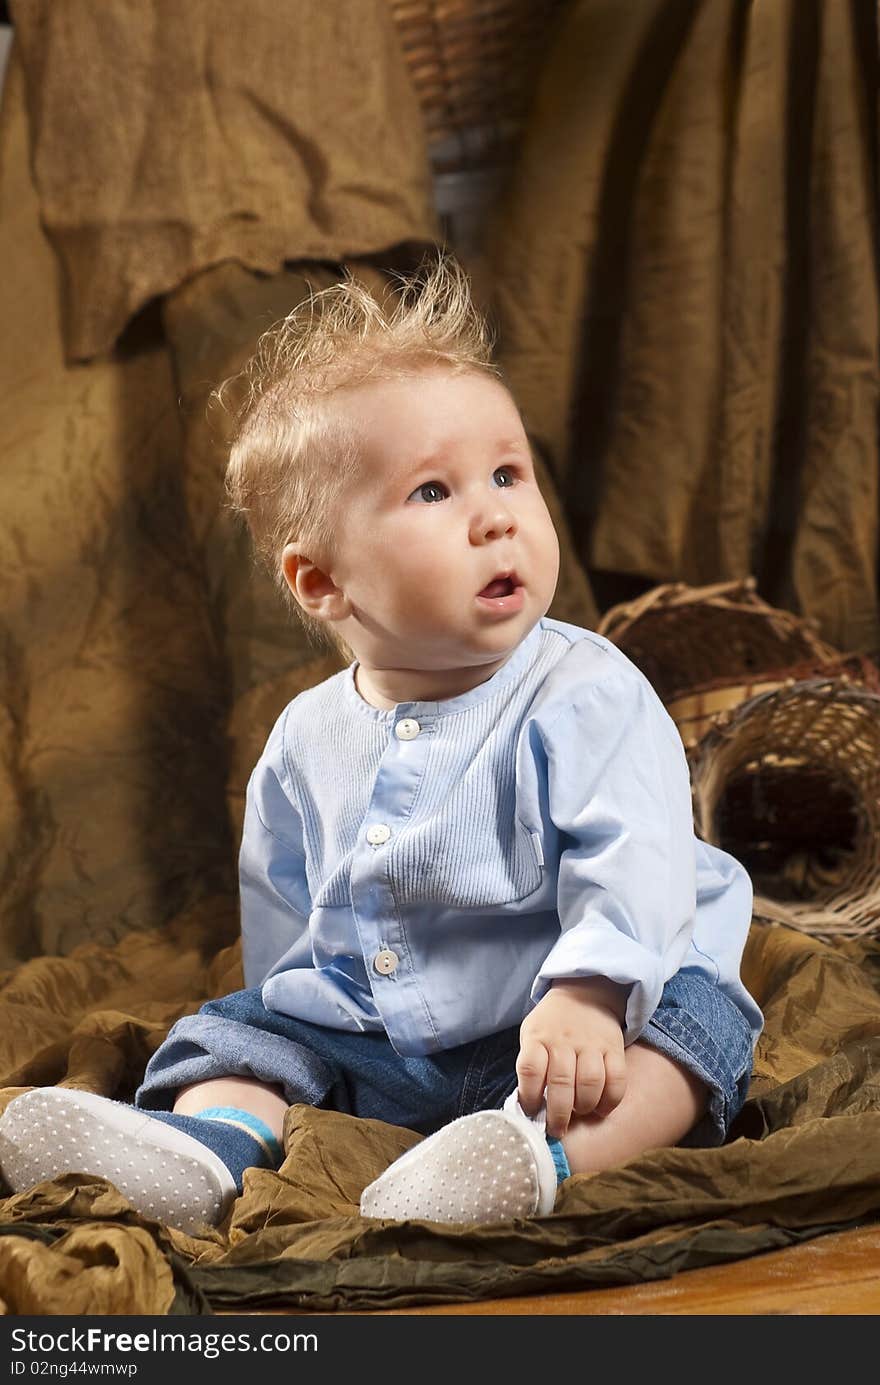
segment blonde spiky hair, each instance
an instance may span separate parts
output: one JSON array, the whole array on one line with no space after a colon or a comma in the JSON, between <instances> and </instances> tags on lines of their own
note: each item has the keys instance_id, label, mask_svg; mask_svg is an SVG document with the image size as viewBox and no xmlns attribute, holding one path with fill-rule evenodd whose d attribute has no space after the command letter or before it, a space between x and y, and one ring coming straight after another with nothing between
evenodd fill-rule
<instances>
[{"instance_id":1,"label":"blonde spiky hair","mask_svg":"<svg viewBox=\"0 0 880 1385\"><path fill-rule=\"evenodd\" d=\"M476 370L497 379L487 322L473 305L467 275L452 257L442 253L412 276L396 275L382 303L351 276L311 296L262 335L243 372L220 385L214 396L227 408L229 393L239 394L226 474L226 489L233 508L245 518L258 555L308 631L322 645L328 641L348 658L351 653L331 628L305 614L288 589L280 561L285 544L297 542L319 566L332 555L336 515L344 488L357 469L358 439L333 413L333 394L365 383L403 377L437 365L456 373Z\"/></svg>"}]
</instances>

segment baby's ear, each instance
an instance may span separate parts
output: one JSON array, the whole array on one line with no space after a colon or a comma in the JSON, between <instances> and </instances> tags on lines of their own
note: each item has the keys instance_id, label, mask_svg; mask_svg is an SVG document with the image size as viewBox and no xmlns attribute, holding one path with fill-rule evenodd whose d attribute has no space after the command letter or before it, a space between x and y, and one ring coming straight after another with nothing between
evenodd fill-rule
<instances>
[{"instance_id":1,"label":"baby's ear","mask_svg":"<svg viewBox=\"0 0 880 1385\"><path fill-rule=\"evenodd\" d=\"M294 597L305 612L315 618L326 620L338 619L342 613L341 605L346 599L331 577L314 563L293 544L287 544L282 553L281 566L284 577Z\"/></svg>"}]
</instances>

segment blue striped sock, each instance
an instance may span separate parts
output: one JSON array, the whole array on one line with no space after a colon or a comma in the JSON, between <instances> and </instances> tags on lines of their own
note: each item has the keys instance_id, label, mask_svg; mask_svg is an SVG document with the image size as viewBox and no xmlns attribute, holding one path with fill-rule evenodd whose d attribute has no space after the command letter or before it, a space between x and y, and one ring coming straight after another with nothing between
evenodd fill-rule
<instances>
[{"instance_id":1,"label":"blue striped sock","mask_svg":"<svg viewBox=\"0 0 880 1385\"><path fill-rule=\"evenodd\" d=\"M572 1174L561 1140L547 1136L547 1142L556 1170L558 1183L562 1182Z\"/></svg>"},{"instance_id":2,"label":"blue striped sock","mask_svg":"<svg viewBox=\"0 0 880 1385\"><path fill-rule=\"evenodd\" d=\"M281 1145L267 1125L249 1112L234 1107L212 1107L192 1116L163 1111L151 1110L146 1114L184 1132L209 1148L223 1161L235 1181L238 1192L242 1192L242 1178L244 1170L251 1167L277 1168L283 1156Z\"/></svg>"},{"instance_id":3,"label":"blue striped sock","mask_svg":"<svg viewBox=\"0 0 880 1385\"><path fill-rule=\"evenodd\" d=\"M228 1107L209 1107L196 1113L197 1119L213 1120L241 1130L255 1140L263 1149L266 1164L271 1167L277 1167L282 1160L283 1152L281 1145L267 1124L251 1113L240 1108Z\"/></svg>"}]
</instances>

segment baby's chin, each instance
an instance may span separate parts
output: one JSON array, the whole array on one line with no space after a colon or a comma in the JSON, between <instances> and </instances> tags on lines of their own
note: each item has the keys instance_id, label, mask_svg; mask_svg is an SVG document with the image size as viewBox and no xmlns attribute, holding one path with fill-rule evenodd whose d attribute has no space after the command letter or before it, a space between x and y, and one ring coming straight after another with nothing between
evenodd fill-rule
<instances>
[{"instance_id":1,"label":"baby's chin","mask_svg":"<svg viewBox=\"0 0 880 1385\"><path fill-rule=\"evenodd\" d=\"M504 619L488 617L478 611L473 612L470 620L455 621L428 616L421 622L408 611L407 617L393 628L389 621L381 630L374 623L363 657L352 642L356 655L371 667L389 672L408 672L422 674L453 674L459 670L478 670L501 662L512 654L539 621L540 614L524 609Z\"/></svg>"}]
</instances>

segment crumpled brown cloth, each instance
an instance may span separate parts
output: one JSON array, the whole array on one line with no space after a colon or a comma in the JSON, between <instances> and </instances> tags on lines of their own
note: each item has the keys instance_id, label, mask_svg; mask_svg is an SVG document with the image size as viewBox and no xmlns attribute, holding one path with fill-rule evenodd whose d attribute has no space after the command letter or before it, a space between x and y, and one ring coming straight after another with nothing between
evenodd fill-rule
<instances>
[{"instance_id":1,"label":"crumpled brown cloth","mask_svg":"<svg viewBox=\"0 0 880 1385\"><path fill-rule=\"evenodd\" d=\"M876 247L878 152L876 135L878 22L875 1L718 0L698 5L659 0L613 6L605 0L574 0L561 12L544 64L516 169L498 213L491 248L502 326L502 360L549 463L587 569L697 585L756 574L766 601L820 620L824 636L839 648L869 651L880 646L877 593L880 350L880 285Z\"/></svg>"},{"instance_id":2,"label":"crumpled brown cloth","mask_svg":"<svg viewBox=\"0 0 880 1385\"><path fill-rule=\"evenodd\" d=\"M364 1220L357 1213L361 1189L420 1136L379 1122L296 1106L287 1115L284 1162L278 1172L252 1169L224 1225L197 1239L142 1217L104 1180L70 1174L0 1202L0 1297L9 1313L202 1313L211 1311L361 1309L473 1300L644 1281L748 1255L880 1216L880 953L859 942L829 946L782 926L754 926L747 946L744 975L767 1016L748 1100L724 1148L707 1150L673 1149L650 1152L602 1175L572 1177L561 1187L552 1216L479 1228ZM169 1022L209 996L239 983L237 947L204 961L204 916L181 919L176 937L133 935L109 950L87 945L68 957L26 963L0 990L0 1077L2 1105L28 1086L59 1082L126 1099Z\"/></svg>"},{"instance_id":3,"label":"crumpled brown cloth","mask_svg":"<svg viewBox=\"0 0 880 1385\"><path fill-rule=\"evenodd\" d=\"M84 0L12 0L11 14L26 73L34 174L44 224L63 265L67 300L65 334L68 359L81 360L109 351L136 310L206 267L231 259L256 271L275 272L286 259L335 260L374 252L410 239L431 241L437 236L422 118L390 11L383 0L359 0L355 7L323 0L255 0L219 9L211 0L117 0L109 9Z\"/></svg>"}]
</instances>

